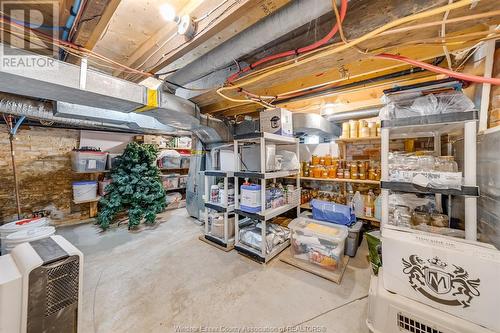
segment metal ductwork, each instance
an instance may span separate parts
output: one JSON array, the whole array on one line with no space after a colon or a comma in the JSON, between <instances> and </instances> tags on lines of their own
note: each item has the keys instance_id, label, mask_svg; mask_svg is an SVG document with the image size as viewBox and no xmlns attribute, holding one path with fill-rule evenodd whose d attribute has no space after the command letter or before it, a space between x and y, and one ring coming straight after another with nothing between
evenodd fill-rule
<instances>
[{"instance_id":1,"label":"metal ductwork","mask_svg":"<svg viewBox=\"0 0 500 333\"><path fill-rule=\"evenodd\" d=\"M38 120L40 121L53 122L70 126L75 126L89 128L111 128L125 130L129 127L118 124L107 123L100 121L94 121L78 119L67 118L55 116L53 112L53 106L51 102L42 102L22 97L4 94L0 95L0 112L17 116L24 116L28 118Z\"/></svg>"},{"instance_id":2,"label":"metal ductwork","mask_svg":"<svg viewBox=\"0 0 500 333\"><path fill-rule=\"evenodd\" d=\"M296 136L311 135L316 135L322 137L332 137L333 133L333 129L330 122L318 114L306 113L293 113L293 129Z\"/></svg>"},{"instance_id":3,"label":"metal ductwork","mask_svg":"<svg viewBox=\"0 0 500 333\"><path fill-rule=\"evenodd\" d=\"M143 86L101 73L43 56L16 49L16 56L35 57L53 65L49 68L26 67L22 68L4 66L0 67L0 91L23 96L58 102L54 115L48 116L47 111L53 111L46 106L41 109L32 105L27 106L19 101L4 108L7 113L27 116L31 118L67 123L82 124L84 120L89 126L103 126L117 128L127 128L145 132L172 133L175 129L192 131L204 142L221 142L230 137L230 130L222 121L201 117L197 106L190 101L160 90L152 91ZM8 48L7 44L0 47Z\"/></svg>"},{"instance_id":4,"label":"metal ductwork","mask_svg":"<svg viewBox=\"0 0 500 333\"><path fill-rule=\"evenodd\" d=\"M327 116L327 120L333 123L338 123L346 121L366 118L375 117L379 115L380 109L382 106L378 107L374 107L365 109L337 113Z\"/></svg>"}]
</instances>

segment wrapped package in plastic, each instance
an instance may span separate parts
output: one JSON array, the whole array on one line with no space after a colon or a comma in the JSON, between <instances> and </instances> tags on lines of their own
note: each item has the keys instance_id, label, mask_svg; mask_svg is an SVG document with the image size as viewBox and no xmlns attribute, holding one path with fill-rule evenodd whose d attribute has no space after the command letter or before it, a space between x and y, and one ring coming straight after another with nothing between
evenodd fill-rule
<instances>
[{"instance_id":1,"label":"wrapped package in plastic","mask_svg":"<svg viewBox=\"0 0 500 333\"><path fill-rule=\"evenodd\" d=\"M476 105L465 95L461 92L457 91L452 91L454 92L435 94L430 94L407 100L393 101L389 101L380 111L379 115L382 120L386 120L419 116L423 116L447 113L462 112L474 110Z\"/></svg>"},{"instance_id":2,"label":"wrapped package in plastic","mask_svg":"<svg viewBox=\"0 0 500 333\"><path fill-rule=\"evenodd\" d=\"M313 217L315 220L324 221L337 224L349 226L355 223L356 219L355 215L350 206L343 205L332 202L324 201L315 199L311 201Z\"/></svg>"},{"instance_id":3,"label":"wrapped package in plastic","mask_svg":"<svg viewBox=\"0 0 500 333\"><path fill-rule=\"evenodd\" d=\"M270 253L277 245L281 244L287 240L290 236L290 232L287 228L271 223L267 223L266 228L266 253ZM261 247L262 236L261 231L261 223L257 223L245 227L240 230L239 233L240 242L255 249L260 251Z\"/></svg>"},{"instance_id":4,"label":"wrapped package in plastic","mask_svg":"<svg viewBox=\"0 0 500 333\"><path fill-rule=\"evenodd\" d=\"M296 153L294 152L289 151L285 150L280 150L276 153L282 156L281 169L282 170L288 170L286 171L293 170L299 170L300 168L299 160Z\"/></svg>"}]
</instances>

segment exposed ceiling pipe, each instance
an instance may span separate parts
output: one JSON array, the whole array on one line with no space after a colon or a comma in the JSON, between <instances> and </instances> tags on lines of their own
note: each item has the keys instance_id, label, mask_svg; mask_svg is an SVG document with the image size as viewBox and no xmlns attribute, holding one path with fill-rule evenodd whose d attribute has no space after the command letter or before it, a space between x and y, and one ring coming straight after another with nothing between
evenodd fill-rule
<instances>
[{"instance_id":1,"label":"exposed ceiling pipe","mask_svg":"<svg viewBox=\"0 0 500 333\"><path fill-rule=\"evenodd\" d=\"M234 62L234 59L238 59L256 50L298 28L332 11L332 4L331 0L295 0L285 7L267 17L196 60L190 64L179 70L168 79L177 84L183 85L196 80L216 70L226 67Z\"/></svg>"},{"instance_id":2,"label":"exposed ceiling pipe","mask_svg":"<svg viewBox=\"0 0 500 333\"><path fill-rule=\"evenodd\" d=\"M3 94L5 95L0 96L0 112L17 116L25 116L29 119L32 119L63 124L71 126L76 126L92 128L115 128L124 130L129 128L123 125L111 124L103 122L68 118L54 116L52 103L48 102L42 102L18 96L10 96Z\"/></svg>"},{"instance_id":3,"label":"exposed ceiling pipe","mask_svg":"<svg viewBox=\"0 0 500 333\"><path fill-rule=\"evenodd\" d=\"M373 107L365 109L351 111L336 113L325 117L327 120L333 123L339 123L344 121L360 119L374 117L378 116L382 105L377 107Z\"/></svg>"}]
</instances>

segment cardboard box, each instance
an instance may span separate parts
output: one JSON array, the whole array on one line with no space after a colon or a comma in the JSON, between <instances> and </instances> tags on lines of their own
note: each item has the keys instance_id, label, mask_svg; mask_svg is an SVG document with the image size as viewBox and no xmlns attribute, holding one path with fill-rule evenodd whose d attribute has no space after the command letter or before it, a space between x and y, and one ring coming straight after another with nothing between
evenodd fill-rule
<instances>
[{"instance_id":1,"label":"cardboard box","mask_svg":"<svg viewBox=\"0 0 500 333\"><path fill-rule=\"evenodd\" d=\"M135 141L146 144L152 144L157 146L160 148L166 148L167 146L167 138L166 140L163 136L157 135L138 135L134 137Z\"/></svg>"},{"instance_id":2,"label":"cardboard box","mask_svg":"<svg viewBox=\"0 0 500 333\"><path fill-rule=\"evenodd\" d=\"M280 135L289 136L293 136L293 132L292 113L285 109L279 108L263 111L260 114L260 132L266 132Z\"/></svg>"},{"instance_id":3,"label":"cardboard box","mask_svg":"<svg viewBox=\"0 0 500 333\"><path fill-rule=\"evenodd\" d=\"M497 306L500 295L500 289L498 285L498 278L500 274L500 251L485 243L471 242L456 238L438 236L426 233L407 232L387 229L382 232L383 281L386 289L400 295L420 302L495 331L500 331L500 318Z\"/></svg>"}]
</instances>

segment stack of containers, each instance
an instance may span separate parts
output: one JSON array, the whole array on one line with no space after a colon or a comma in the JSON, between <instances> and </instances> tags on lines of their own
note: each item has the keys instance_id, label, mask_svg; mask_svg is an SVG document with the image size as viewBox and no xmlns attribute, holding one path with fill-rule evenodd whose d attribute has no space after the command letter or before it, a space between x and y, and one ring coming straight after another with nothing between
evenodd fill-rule
<instances>
[{"instance_id":1,"label":"stack of containers","mask_svg":"<svg viewBox=\"0 0 500 333\"><path fill-rule=\"evenodd\" d=\"M0 226L0 231L1 251L2 255L9 253L12 248L21 243L49 237L55 233L55 227L49 227L49 220L46 218L33 218L31 219L24 219L8 223Z\"/></svg>"}]
</instances>

